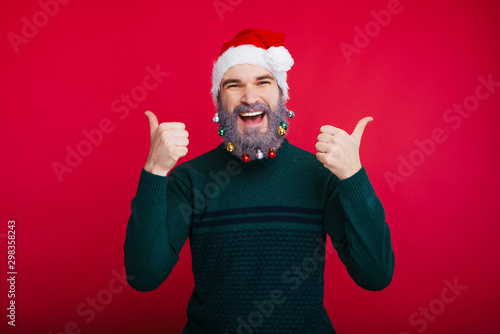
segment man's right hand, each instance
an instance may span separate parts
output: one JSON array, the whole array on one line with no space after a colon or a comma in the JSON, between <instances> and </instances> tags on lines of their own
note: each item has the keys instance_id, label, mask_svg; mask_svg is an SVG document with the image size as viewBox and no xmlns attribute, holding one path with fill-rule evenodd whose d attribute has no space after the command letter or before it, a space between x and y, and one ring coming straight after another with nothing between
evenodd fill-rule
<instances>
[{"instance_id":1,"label":"man's right hand","mask_svg":"<svg viewBox=\"0 0 500 334\"><path fill-rule=\"evenodd\" d=\"M156 115L150 111L146 111L145 113L149 120L151 140L150 152L146 163L144 169L150 173L162 176L166 176L170 170L174 167L178 159L186 155L188 150L187 148L188 142L188 133L185 129L185 124L177 122L166 122L159 124Z\"/></svg>"}]
</instances>

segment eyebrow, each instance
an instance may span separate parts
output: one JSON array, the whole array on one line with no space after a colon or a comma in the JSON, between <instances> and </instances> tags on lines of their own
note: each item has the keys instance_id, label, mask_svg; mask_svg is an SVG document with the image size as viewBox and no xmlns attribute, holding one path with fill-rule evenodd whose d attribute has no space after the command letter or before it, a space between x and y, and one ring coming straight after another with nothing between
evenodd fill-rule
<instances>
[{"instance_id":1,"label":"eyebrow","mask_svg":"<svg viewBox=\"0 0 500 334\"><path fill-rule=\"evenodd\" d=\"M241 80L235 79L228 79L224 81L223 81L222 85L223 89L226 85L234 83L241 83Z\"/></svg>"},{"instance_id":2,"label":"eyebrow","mask_svg":"<svg viewBox=\"0 0 500 334\"><path fill-rule=\"evenodd\" d=\"M260 81L265 79L269 79L273 81L276 79L273 76L269 75L263 75L265 76L261 76L257 78L256 77L256 81Z\"/></svg>"},{"instance_id":3,"label":"eyebrow","mask_svg":"<svg viewBox=\"0 0 500 334\"><path fill-rule=\"evenodd\" d=\"M225 79L227 80L223 81L222 85L223 89L226 85L236 83L241 83L242 81L238 79ZM264 75L256 78L256 81L259 81L267 79L274 81L275 79L273 76L269 75Z\"/></svg>"}]
</instances>

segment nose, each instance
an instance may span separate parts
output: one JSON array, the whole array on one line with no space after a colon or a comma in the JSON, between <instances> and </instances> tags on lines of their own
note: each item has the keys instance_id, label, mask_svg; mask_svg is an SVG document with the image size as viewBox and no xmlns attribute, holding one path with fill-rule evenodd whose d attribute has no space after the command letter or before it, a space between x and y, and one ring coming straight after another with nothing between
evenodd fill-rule
<instances>
[{"instance_id":1,"label":"nose","mask_svg":"<svg viewBox=\"0 0 500 334\"><path fill-rule=\"evenodd\" d=\"M247 104L250 105L257 103L259 100L259 98L258 93L256 88L250 85L249 85L245 87L242 97L241 101Z\"/></svg>"}]
</instances>

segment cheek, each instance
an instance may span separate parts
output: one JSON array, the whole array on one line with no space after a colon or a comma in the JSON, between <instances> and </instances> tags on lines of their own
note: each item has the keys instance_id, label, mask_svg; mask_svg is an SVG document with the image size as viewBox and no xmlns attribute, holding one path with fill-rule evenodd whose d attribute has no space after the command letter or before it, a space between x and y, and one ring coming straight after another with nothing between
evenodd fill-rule
<instances>
[{"instance_id":1,"label":"cheek","mask_svg":"<svg viewBox=\"0 0 500 334\"><path fill-rule=\"evenodd\" d=\"M235 102L236 100L234 96L229 95L225 95L225 96L221 98L222 106L227 110L231 112L232 112L235 106Z\"/></svg>"},{"instance_id":2,"label":"cheek","mask_svg":"<svg viewBox=\"0 0 500 334\"><path fill-rule=\"evenodd\" d=\"M279 101L279 90L277 86L276 86L266 94L266 99L269 105L272 109L274 111L278 107Z\"/></svg>"},{"instance_id":3,"label":"cheek","mask_svg":"<svg viewBox=\"0 0 500 334\"><path fill-rule=\"evenodd\" d=\"M266 101L269 106L273 112L278 109L279 99L280 98L273 96L268 98L267 99Z\"/></svg>"}]
</instances>

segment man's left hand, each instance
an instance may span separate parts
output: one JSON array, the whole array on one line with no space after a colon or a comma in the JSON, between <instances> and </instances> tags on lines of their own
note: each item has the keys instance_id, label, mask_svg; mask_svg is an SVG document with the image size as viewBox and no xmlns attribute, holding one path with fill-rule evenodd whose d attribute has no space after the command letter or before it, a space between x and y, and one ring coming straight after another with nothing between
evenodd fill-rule
<instances>
[{"instance_id":1,"label":"man's left hand","mask_svg":"<svg viewBox=\"0 0 500 334\"><path fill-rule=\"evenodd\" d=\"M363 132L367 124L374 119L371 117L365 117L359 121L351 135L339 128L329 125L325 125L320 128L320 135L317 137L318 141L315 146L318 151L316 155L320 162L341 180L348 178L358 172L362 166L360 161L359 152L360 143Z\"/></svg>"}]
</instances>

